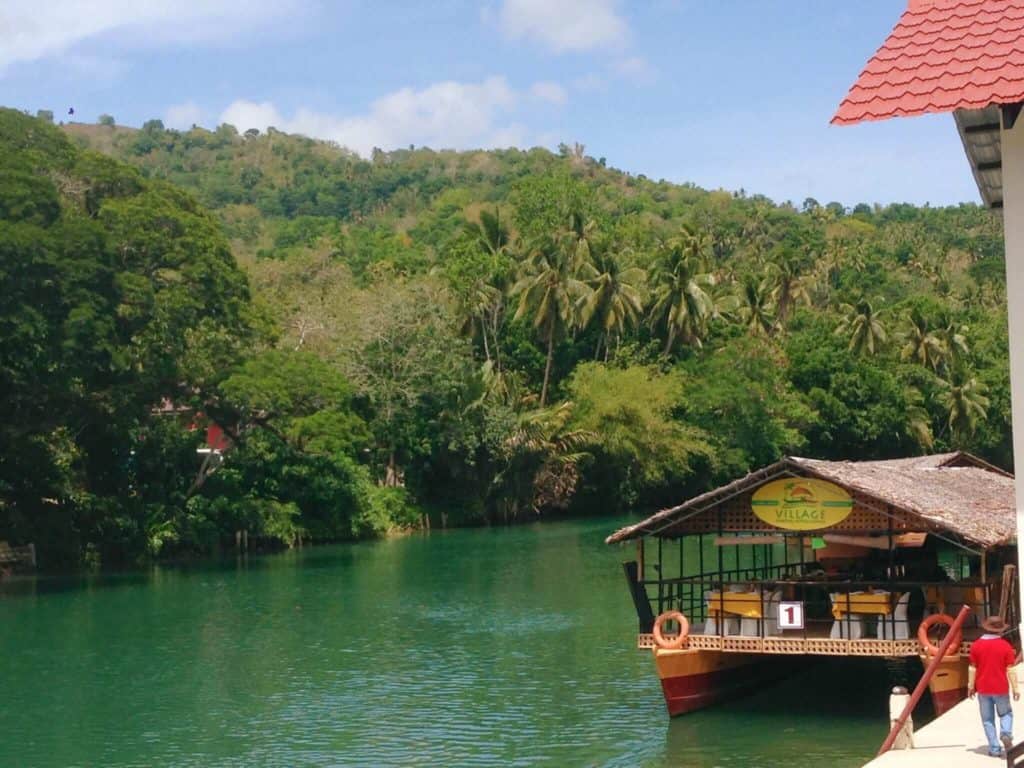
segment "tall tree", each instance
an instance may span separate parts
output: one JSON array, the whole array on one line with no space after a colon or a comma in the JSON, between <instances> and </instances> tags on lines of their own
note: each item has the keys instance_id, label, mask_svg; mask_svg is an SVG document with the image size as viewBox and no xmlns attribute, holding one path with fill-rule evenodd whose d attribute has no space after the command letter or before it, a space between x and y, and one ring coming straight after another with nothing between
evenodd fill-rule
<instances>
[{"instance_id":1,"label":"tall tree","mask_svg":"<svg viewBox=\"0 0 1024 768\"><path fill-rule=\"evenodd\" d=\"M578 278L579 264L577 256L578 239L563 234L544 238L529 250L520 267L521 276L510 292L519 299L514 319L528 318L546 345L546 359L540 403L542 409L547 403L555 341L576 325L575 309L580 298L586 294L587 285Z\"/></svg>"},{"instance_id":2,"label":"tall tree","mask_svg":"<svg viewBox=\"0 0 1024 768\"><path fill-rule=\"evenodd\" d=\"M901 349L900 356L902 360L915 362L934 371L938 369L946 354L945 348L941 340L930 328L928 321L920 307L914 307L907 316L903 336L904 343Z\"/></svg>"},{"instance_id":3,"label":"tall tree","mask_svg":"<svg viewBox=\"0 0 1024 768\"><path fill-rule=\"evenodd\" d=\"M809 304L811 300L807 285L807 279L803 272L803 263L799 255L791 248L781 248L769 266L769 277L771 281L771 296L776 309L776 326L781 327L785 326L793 308L800 304Z\"/></svg>"},{"instance_id":4,"label":"tall tree","mask_svg":"<svg viewBox=\"0 0 1024 768\"><path fill-rule=\"evenodd\" d=\"M613 340L617 342L626 331L637 324L643 312L643 284L647 274L638 267L622 267L618 255L605 243L590 249L591 260L582 266L582 275L591 290L580 299L579 316L581 326L585 327L592 322L598 323L601 333L594 358L599 358L603 344L606 359Z\"/></svg>"},{"instance_id":5,"label":"tall tree","mask_svg":"<svg viewBox=\"0 0 1024 768\"><path fill-rule=\"evenodd\" d=\"M654 300L649 317L652 328L662 326L666 332L665 355L669 354L678 340L696 347L702 346L702 340L707 332L708 324L716 311L709 289L715 282L707 270L702 238L691 230L684 227L682 234L666 243L656 263L653 277L654 291Z\"/></svg>"},{"instance_id":6,"label":"tall tree","mask_svg":"<svg viewBox=\"0 0 1024 768\"><path fill-rule=\"evenodd\" d=\"M953 368L948 380L943 380L943 389L940 398L948 413L947 423L954 440L962 446L973 436L977 429L978 422L986 418L989 400L986 396L986 388L976 377L961 367Z\"/></svg>"},{"instance_id":7,"label":"tall tree","mask_svg":"<svg viewBox=\"0 0 1024 768\"><path fill-rule=\"evenodd\" d=\"M770 336L777 320L773 315L773 307L766 281L760 279L754 274L750 273L745 275L737 285L732 299L731 306L735 307L736 316L749 334L753 336Z\"/></svg>"},{"instance_id":8,"label":"tall tree","mask_svg":"<svg viewBox=\"0 0 1024 768\"><path fill-rule=\"evenodd\" d=\"M856 354L870 356L876 354L887 340L887 335L884 327L872 305L868 300L862 298L854 304L843 304L840 308L843 313L843 317L836 329L837 334L845 333L849 335L848 349Z\"/></svg>"}]
</instances>

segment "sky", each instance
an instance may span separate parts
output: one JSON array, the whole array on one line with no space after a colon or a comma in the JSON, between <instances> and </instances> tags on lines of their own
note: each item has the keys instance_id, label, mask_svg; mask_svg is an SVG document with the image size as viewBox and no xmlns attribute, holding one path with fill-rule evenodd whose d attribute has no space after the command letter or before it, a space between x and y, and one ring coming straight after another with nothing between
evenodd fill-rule
<instances>
[{"instance_id":1,"label":"sky","mask_svg":"<svg viewBox=\"0 0 1024 768\"><path fill-rule=\"evenodd\" d=\"M579 141L589 155L634 174L793 201L943 204L980 200L950 114L843 127L828 122L847 90L905 8L906 0L849 3L789 0L263 0L0 0L0 104L30 111L52 109L58 119L92 122L104 112L133 127L153 117L176 129L230 122L241 130L268 127L336 141L360 153L413 145L437 148L548 147Z\"/></svg>"}]
</instances>

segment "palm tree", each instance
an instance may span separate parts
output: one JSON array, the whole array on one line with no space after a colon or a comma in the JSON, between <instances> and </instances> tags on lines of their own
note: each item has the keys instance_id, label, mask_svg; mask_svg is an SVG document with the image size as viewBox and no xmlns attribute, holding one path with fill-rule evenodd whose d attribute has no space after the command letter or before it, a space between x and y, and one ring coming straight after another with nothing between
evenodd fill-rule
<instances>
[{"instance_id":1,"label":"palm tree","mask_svg":"<svg viewBox=\"0 0 1024 768\"><path fill-rule=\"evenodd\" d=\"M949 380L942 380L944 390L940 396L941 401L948 411L948 425L955 440L962 444L976 432L978 421L986 419L989 400L985 395L986 387L963 368L958 366L952 370Z\"/></svg>"},{"instance_id":2,"label":"palm tree","mask_svg":"<svg viewBox=\"0 0 1024 768\"><path fill-rule=\"evenodd\" d=\"M967 341L968 326L960 324L950 315L946 314L940 321L940 327L935 333L942 346L951 368L959 367L969 353L969 347Z\"/></svg>"},{"instance_id":3,"label":"palm tree","mask_svg":"<svg viewBox=\"0 0 1024 768\"><path fill-rule=\"evenodd\" d=\"M772 313L773 306L766 281L760 280L753 274L747 274L737 286L729 306L734 310L737 317L750 335L755 336L770 336L776 321Z\"/></svg>"},{"instance_id":4,"label":"palm tree","mask_svg":"<svg viewBox=\"0 0 1024 768\"><path fill-rule=\"evenodd\" d=\"M496 255L506 252L511 245L511 235L509 229L500 219L500 210L496 207L492 213L483 209L479 215L479 222L468 221L464 226L465 231L479 246L481 250L492 255Z\"/></svg>"},{"instance_id":5,"label":"palm tree","mask_svg":"<svg viewBox=\"0 0 1024 768\"><path fill-rule=\"evenodd\" d=\"M533 511L538 512L545 508L564 507L575 490L579 476L579 463L589 455L582 449L596 438L592 433L571 427L573 403L565 402L548 408L542 408L520 413L511 433L502 445L501 451L506 463L493 479L492 490L498 497L506 517L516 517L520 501L528 501Z\"/></svg>"},{"instance_id":6,"label":"palm tree","mask_svg":"<svg viewBox=\"0 0 1024 768\"><path fill-rule=\"evenodd\" d=\"M919 307L914 307L906 318L906 328L903 335L904 343L900 355L902 360L916 362L934 371L938 369L946 353L943 343L936 334L931 331L927 320Z\"/></svg>"},{"instance_id":7,"label":"palm tree","mask_svg":"<svg viewBox=\"0 0 1024 768\"><path fill-rule=\"evenodd\" d=\"M459 333L475 339L478 327L481 333L486 361L491 362L490 344L488 338L492 315L498 312L503 302L502 291L481 278L460 288L455 295L456 307L456 316L459 320Z\"/></svg>"},{"instance_id":8,"label":"palm tree","mask_svg":"<svg viewBox=\"0 0 1024 768\"><path fill-rule=\"evenodd\" d=\"M545 239L529 251L520 268L521 277L511 290L511 295L520 297L514 320L530 316L533 325L547 346L546 362L540 402L540 408L546 406L555 340L576 325L575 308L580 297L585 295L587 287L578 277L578 267L575 247L577 243L565 236Z\"/></svg>"},{"instance_id":9,"label":"palm tree","mask_svg":"<svg viewBox=\"0 0 1024 768\"><path fill-rule=\"evenodd\" d=\"M581 327L587 327L592 320L597 322L601 331L594 359L600 356L603 341L606 360L613 339L617 341L627 329L636 325L643 311L642 291L646 273L638 267L622 268L616 255L604 245L591 249L591 261L582 266L582 273L591 291L581 297L578 312Z\"/></svg>"},{"instance_id":10,"label":"palm tree","mask_svg":"<svg viewBox=\"0 0 1024 768\"><path fill-rule=\"evenodd\" d=\"M505 295L508 288L508 263L512 248L511 232L500 218L500 210L496 207L493 212L481 210L478 222L470 221L464 225L464 231L482 253L490 257L490 275L486 279L480 279L458 291L462 333L475 336L478 323L481 331L486 361L492 360L488 333L493 341L495 360L499 371L501 367L499 333L505 314Z\"/></svg>"},{"instance_id":11,"label":"palm tree","mask_svg":"<svg viewBox=\"0 0 1024 768\"><path fill-rule=\"evenodd\" d=\"M785 324L793 307L801 303L810 304L811 300L802 271L801 261L797 255L790 250L783 250L769 268L773 284L771 295L777 309L776 316L776 324L781 327Z\"/></svg>"},{"instance_id":12,"label":"palm tree","mask_svg":"<svg viewBox=\"0 0 1024 768\"><path fill-rule=\"evenodd\" d=\"M868 300L862 298L853 305L847 304L842 304L839 309L845 314L835 331L836 334L849 333L850 339L848 347L850 351L859 354L873 355L880 349L887 339L886 332L879 318L880 312L876 312Z\"/></svg>"},{"instance_id":13,"label":"palm tree","mask_svg":"<svg viewBox=\"0 0 1024 768\"><path fill-rule=\"evenodd\" d=\"M907 387L905 391L905 397L907 404L907 413L906 434L917 443L920 448L926 451L932 450L934 443L934 437L931 424L931 416L924 406L923 397L919 390L913 387Z\"/></svg>"},{"instance_id":14,"label":"palm tree","mask_svg":"<svg viewBox=\"0 0 1024 768\"><path fill-rule=\"evenodd\" d=\"M705 271L705 261L700 250L700 241L690 237L690 233L684 229L684 236L668 241L654 272L654 302L650 312L651 326L664 325L667 337L664 353L669 355L677 339L700 348L709 321L716 313L714 302L707 291L714 283L712 276Z\"/></svg>"},{"instance_id":15,"label":"palm tree","mask_svg":"<svg viewBox=\"0 0 1024 768\"><path fill-rule=\"evenodd\" d=\"M770 244L770 230L767 218L767 206L759 204L753 210L747 218L742 230L742 240L745 244L747 252L753 256L755 260L760 263Z\"/></svg>"}]
</instances>

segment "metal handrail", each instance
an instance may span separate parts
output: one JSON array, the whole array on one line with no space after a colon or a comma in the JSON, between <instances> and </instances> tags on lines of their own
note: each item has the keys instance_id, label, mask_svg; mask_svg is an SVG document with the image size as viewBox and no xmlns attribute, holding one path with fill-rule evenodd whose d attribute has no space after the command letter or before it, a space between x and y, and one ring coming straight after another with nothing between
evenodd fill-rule
<instances>
[{"instance_id":1,"label":"metal handrail","mask_svg":"<svg viewBox=\"0 0 1024 768\"><path fill-rule=\"evenodd\" d=\"M725 612L727 586L741 584L759 593L763 612L771 591L783 586L827 588L829 592L827 607L832 614L805 619L803 634L806 639L812 627L840 623L842 635L848 638L853 634L853 624L864 619L855 610L857 599L856 591L883 590L889 594L888 611L877 615L877 637L890 640L902 633L897 631L899 627L906 627L906 637L919 616L896 617L898 602L895 593L934 588L941 591L983 589L985 593L978 599L961 600L968 595L953 596L951 602L984 612L990 601L993 582L970 581L860 580L825 580L818 578L782 579L749 578L733 579L700 576L660 580L659 585L658 595L647 599L657 602L658 613L671 609L681 610L693 621L710 618L709 610L715 608L705 597L708 591L718 591L717 627L715 634L722 636L735 633L726 631L727 621L741 618ZM777 636L768 630L773 617L766 614L756 619L758 623L756 633L746 632L741 636L762 637ZM929 600L925 592L925 608L936 609L943 601ZM846 602L842 617L835 615L834 608Z\"/></svg>"}]
</instances>

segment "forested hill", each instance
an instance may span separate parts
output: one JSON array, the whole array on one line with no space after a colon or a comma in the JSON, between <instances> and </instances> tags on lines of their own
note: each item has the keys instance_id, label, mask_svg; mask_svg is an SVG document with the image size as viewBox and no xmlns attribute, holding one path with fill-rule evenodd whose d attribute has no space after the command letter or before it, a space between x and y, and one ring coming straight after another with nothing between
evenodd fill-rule
<instances>
[{"instance_id":1,"label":"forested hill","mask_svg":"<svg viewBox=\"0 0 1024 768\"><path fill-rule=\"evenodd\" d=\"M51 407L67 411L63 432L49 423L20 435L41 450L46 478L31 486L0 477L0 538L45 540L66 523L80 548L110 558L209 549L239 528L280 541L373 535L397 527L522 519L559 512L582 514L649 508L713 486L786 453L857 459L965 448L1007 467L1011 459L1001 220L974 204L940 209L907 206L776 205L764 198L657 182L610 169L578 148L437 153L413 148L361 158L332 145L278 132L168 131L156 120L136 131L111 125L56 127L11 111L0 112L0 172L17 174L24 196L59 206L49 223L25 223L26 204L0 206L0 219L19 221L19 241L8 247L31 262L35 239L61 222L82 221L97 231L111 275L122 275L128 254L159 246L180 260L170 273L151 265L111 280L109 302L94 307L132 352L141 335L122 328L129 292L176 277L176 270L209 252L163 244L193 237L192 218L162 229L152 218L113 216L122 199L79 167L96 163L141 190L158 190L202 218L185 189L212 212L247 278L252 299L230 305L236 325L214 328L174 315L176 344L163 345L167 376L135 385L130 374L151 368L125 362L123 381L135 399L123 445L82 448L74 409L91 398L91 380L77 378ZM212 473L198 471L196 418L215 421L234 438L223 465ZM68 303L38 322L60 337L70 334ZM173 420L147 410L169 400L202 416ZM32 312L7 298L0 321L15 324ZM3 359L0 370L31 401L29 384L14 379L18 363ZM139 246L112 227L114 221L153 238ZM162 464L139 461L141 446L164 451ZM226 311L214 297L205 307L212 319ZM220 254L221 232L210 231L208 246ZM59 263L75 267L74 249L65 249ZM135 167L103 161L89 147ZM169 223L182 217L173 205L164 211Z\"/></svg>"}]
</instances>

